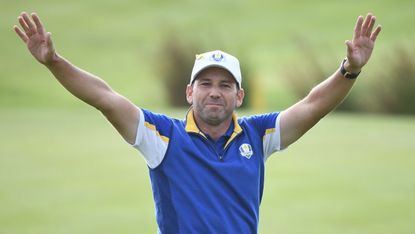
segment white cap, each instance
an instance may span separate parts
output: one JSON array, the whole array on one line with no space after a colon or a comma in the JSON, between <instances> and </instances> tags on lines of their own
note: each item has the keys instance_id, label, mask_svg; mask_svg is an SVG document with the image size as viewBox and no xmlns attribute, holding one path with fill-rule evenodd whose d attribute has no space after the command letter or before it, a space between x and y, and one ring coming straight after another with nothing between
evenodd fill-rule
<instances>
[{"instance_id":1,"label":"white cap","mask_svg":"<svg viewBox=\"0 0 415 234\"><path fill-rule=\"evenodd\" d=\"M241 84L242 80L240 67L239 62L237 58L220 50L216 50L196 55L196 57L191 76L190 84L192 84L197 75L203 70L210 67L217 67L225 69L231 73L235 79L237 83L239 88L241 88Z\"/></svg>"}]
</instances>

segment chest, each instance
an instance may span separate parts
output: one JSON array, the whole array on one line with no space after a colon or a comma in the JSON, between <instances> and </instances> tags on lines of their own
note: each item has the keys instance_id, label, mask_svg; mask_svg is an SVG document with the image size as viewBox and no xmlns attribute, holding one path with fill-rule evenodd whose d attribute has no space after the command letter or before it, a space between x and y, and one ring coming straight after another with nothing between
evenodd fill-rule
<instances>
[{"instance_id":1,"label":"chest","mask_svg":"<svg viewBox=\"0 0 415 234\"><path fill-rule=\"evenodd\" d=\"M178 132L173 135L164 161L162 167L174 174L182 173L186 176L214 175L219 178L226 180L231 180L235 178L250 180L259 176L263 173L264 162L263 158L262 139L255 138L242 133L236 137L223 148L216 147L213 142L198 134L190 134L186 132ZM177 172L180 167L185 171Z\"/></svg>"}]
</instances>

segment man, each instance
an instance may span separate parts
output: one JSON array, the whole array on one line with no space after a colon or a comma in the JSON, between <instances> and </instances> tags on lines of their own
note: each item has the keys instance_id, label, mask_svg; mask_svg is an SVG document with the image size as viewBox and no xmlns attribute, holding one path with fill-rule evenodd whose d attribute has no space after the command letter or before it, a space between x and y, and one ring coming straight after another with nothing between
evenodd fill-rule
<instances>
[{"instance_id":1,"label":"man","mask_svg":"<svg viewBox=\"0 0 415 234\"><path fill-rule=\"evenodd\" d=\"M76 67L55 52L50 33L46 32L38 16L34 13L30 16L23 12L18 18L21 28L14 26L15 31L27 46L32 55L42 64L46 66L63 86L75 96L101 111L125 140L140 151L148 163L156 208L156 217L160 233L256 233L258 228L259 208L262 196L264 178L264 160L274 152L287 147L298 139L344 99L353 85L362 68L368 61L373 50L376 38L381 30L379 25L374 30L375 18L372 14L368 14L365 19L358 17L352 41L346 41L347 49L347 56L333 75L312 89L305 98L284 111L241 118L237 117L234 110L243 103L244 93L238 59L222 51L212 51L197 56L186 93L187 102L191 105L185 120L178 120L137 107L124 97L112 90L103 80Z\"/></svg>"}]
</instances>

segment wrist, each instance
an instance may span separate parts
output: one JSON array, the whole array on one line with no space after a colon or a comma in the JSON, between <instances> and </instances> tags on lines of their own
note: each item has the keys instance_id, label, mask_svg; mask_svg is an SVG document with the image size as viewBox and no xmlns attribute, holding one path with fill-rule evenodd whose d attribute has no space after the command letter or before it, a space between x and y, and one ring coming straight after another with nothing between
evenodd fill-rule
<instances>
[{"instance_id":1,"label":"wrist","mask_svg":"<svg viewBox=\"0 0 415 234\"><path fill-rule=\"evenodd\" d=\"M346 59L346 60L344 64L344 67L347 72L351 73L356 74L360 73L362 68L360 67L355 67L351 66L347 58Z\"/></svg>"},{"instance_id":2,"label":"wrist","mask_svg":"<svg viewBox=\"0 0 415 234\"><path fill-rule=\"evenodd\" d=\"M55 52L54 52L50 59L49 59L45 62L43 63L46 67L51 68L57 64L61 61L63 60L63 58Z\"/></svg>"},{"instance_id":3,"label":"wrist","mask_svg":"<svg viewBox=\"0 0 415 234\"><path fill-rule=\"evenodd\" d=\"M349 79L353 79L357 78L361 71L361 68L359 67L352 67L348 61L348 60L346 57L342 62L339 69L341 74L346 78Z\"/></svg>"}]
</instances>

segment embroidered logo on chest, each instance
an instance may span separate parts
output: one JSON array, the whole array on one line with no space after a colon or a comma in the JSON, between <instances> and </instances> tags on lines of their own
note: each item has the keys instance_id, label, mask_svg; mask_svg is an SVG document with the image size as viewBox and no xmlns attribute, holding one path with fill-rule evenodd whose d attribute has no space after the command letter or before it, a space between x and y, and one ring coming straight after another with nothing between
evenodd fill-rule
<instances>
[{"instance_id":1,"label":"embroidered logo on chest","mask_svg":"<svg viewBox=\"0 0 415 234\"><path fill-rule=\"evenodd\" d=\"M250 158L253 154L252 148L250 144L245 143L243 144L239 147L239 149L241 156L248 158L246 159L250 159Z\"/></svg>"}]
</instances>

